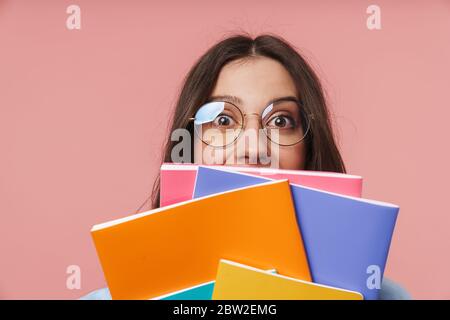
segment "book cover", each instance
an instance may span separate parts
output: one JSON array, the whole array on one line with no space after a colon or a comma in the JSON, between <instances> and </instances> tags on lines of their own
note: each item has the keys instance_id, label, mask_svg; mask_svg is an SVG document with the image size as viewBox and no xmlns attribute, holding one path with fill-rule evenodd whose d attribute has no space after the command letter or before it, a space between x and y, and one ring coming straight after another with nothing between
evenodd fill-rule
<instances>
[{"instance_id":1,"label":"book cover","mask_svg":"<svg viewBox=\"0 0 450 320\"><path fill-rule=\"evenodd\" d=\"M203 283L214 280L216 274L218 261L222 258L231 259L265 269L276 269L284 274L309 281L311 277L301 236L297 224L288 180L280 180L229 191L156 209L97 225L92 228L91 232L100 262L113 299L149 299Z\"/></svg>"},{"instance_id":2,"label":"book cover","mask_svg":"<svg viewBox=\"0 0 450 320\"><path fill-rule=\"evenodd\" d=\"M313 281L318 283L360 292L364 295L364 299L374 299L378 298L391 241L399 209L396 205L377 201L341 195L307 187L290 184L299 227L302 235L307 254ZM194 197L202 196L236 188L267 182L269 179L218 168L199 167L197 176Z\"/></svg>"},{"instance_id":3,"label":"book cover","mask_svg":"<svg viewBox=\"0 0 450 320\"><path fill-rule=\"evenodd\" d=\"M323 285L293 278L278 274L266 272L257 268L234 262L222 259L219 264L216 280L212 296L213 300L362 300L363 296L357 292Z\"/></svg>"},{"instance_id":4,"label":"book cover","mask_svg":"<svg viewBox=\"0 0 450 320\"><path fill-rule=\"evenodd\" d=\"M208 282L191 287L151 299L153 300L212 300L213 290L214 290L215 280ZM265 271L271 273L276 273L275 269Z\"/></svg>"},{"instance_id":5,"label":"book cover","mask_svg":"<svg viewBox=\"0 0 450 320\"><path fill-rule=\"evenodd\" d=\"M265 168L226 166L206 166L209 167L217 167L226 170L236 171L269 178L274 179L287 179L292 183L328 191L357 197L361 197L362 189L362 177L353 175L329 172L325 172L304 170L288 170ZM188 200L192 198L198 166L193 164L179 164L165 163L161 166L160 173L160 206L164 206Z\"/></svg>"}]
</instances>

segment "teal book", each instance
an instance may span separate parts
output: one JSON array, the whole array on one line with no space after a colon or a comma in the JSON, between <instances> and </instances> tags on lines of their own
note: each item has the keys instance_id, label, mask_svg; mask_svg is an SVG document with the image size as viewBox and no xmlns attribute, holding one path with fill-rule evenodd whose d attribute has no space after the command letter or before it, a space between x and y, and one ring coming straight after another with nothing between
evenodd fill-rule
<instances>
[{"instance_id":1,"label":"teal book","mask_svg":"<svg viewBox=\"0 0 450 320\"><path fill-rule=\"evenodd\" d=\"M166 295L155 298L154 300L212 300L212 297L214 286L215 281L211 281L206 283L205 283L178 291L170 293Z\"/></svg>"},{"instance_id":2,"label":"teal book","mask_svg":"<svg viewBox=\"0 0 450 320\"><path fill-rule=\"evenodd\" d=\"M174 292L161 296L157 297L151 300L212 300L213 293L215 281L212 281L201 284ZM276 273L276 269L273 269L266 271L272 273Z\"/></svg>"}]
</instances>

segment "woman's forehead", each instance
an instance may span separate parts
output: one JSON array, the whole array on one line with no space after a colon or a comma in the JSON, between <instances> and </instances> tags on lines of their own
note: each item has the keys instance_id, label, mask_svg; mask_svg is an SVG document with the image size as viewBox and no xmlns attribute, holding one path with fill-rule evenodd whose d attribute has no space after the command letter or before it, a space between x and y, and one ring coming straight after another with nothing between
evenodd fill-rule
<instances>
[{"instance_id":1,"label":"woman's forehead","mask_svg":"<svg viewBox=\"0 0 450 320\"><path fill-rule=\"evenodd\" d=\"M224 66L221 71L217 80L216 85L210 97L210 100L222 100L231 102L247 112L259 112L273 100L282 97L298 97L295 84L292 78L285 68L277 61L267 58L260 58L240 63L230 63Z\"/></svg>"}]
</instances>

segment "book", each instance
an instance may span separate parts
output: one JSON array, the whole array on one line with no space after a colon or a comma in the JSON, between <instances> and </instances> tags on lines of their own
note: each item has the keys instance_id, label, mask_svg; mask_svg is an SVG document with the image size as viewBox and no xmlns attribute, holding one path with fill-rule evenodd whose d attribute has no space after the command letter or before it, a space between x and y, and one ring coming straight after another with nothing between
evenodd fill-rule
<instances>
[{"instance_id":1,"label":"book","mask_svg":"<svg viewBox=\"0 0 450 320\"><path fill-rule=\"evenodd\" d=\"M292 183L356 197L361 197L363 180L361 176L330 172L302 170L289 170L266 168L229 166L223 166L215 165L207 167L217 167L226 170L236 171L273 179L287 179ZM163 163L160 169L160 206L164 206L192 199L198 165L190 164L183 164Z\"/></svg>"},{"instance_id":2,"label":"book","mask_svg":"<svg viewBox=\"0 0 450 320\"><path fill-rule=\"evenodd\" d=\"M322 284L354 291L361 292L365 299L374 299L378 298L391 241L399 209L398 205L343 195L297 185L290 183L298 224L306 250L313 281ZM208 167L199 167L194 192L194 198L228 190L261 183L267 183L270 179L232 171Z\"/></svg>"},{"instance_id":3,"label":"book","mask_svg":"<svg viewBox=\"0 0 450 320\"><path fill-rule=\"evenodd\" d=\"M202 284L194 286L174 292L157 297L150 300L211 300L215 283L215 279Z\"/></svg>"},{"instance_id":4,"label":"book","mask_svg":"<svg viewBox=\"0 0 450 320\"><path fill-rule=\"evenodd\" d=\"M257 268L224 259L221 259L219 265L216 278L216 283L214 287L212 296L213 300L363 300L363 296L357 292L333 287L297 279L278 274L268 273Z\"/></svg>"},{"instance_id":5,"label":"book","mask_svg":"<svg viewBox=\"0 0 450 320\"><path fill-rule=\"evenodd\" d=\"M91 233L104 274L113 299L149 299L211 281L215 279L218 261L222 258L231 259L265 269L276 269L283 274L310 281L311 277L301 236L297 224L288 180L279 180L203 197L129 216L93 226ZM263 203L259 199L267 199Z\"/></svg>"},{"instance_id":6,"label":"book","mask_svg":"<svg viewBox=\"0 0 450 320\"><path fill-rule=\"evenodd\" d=\"M161 296L151 299L154 300L212 300L213 290L214 290L215 280L207 282L188 288L174 292ZM271 273L276 273L276 269L273 269L265 271Z\"/></svg>"}]
</instances>

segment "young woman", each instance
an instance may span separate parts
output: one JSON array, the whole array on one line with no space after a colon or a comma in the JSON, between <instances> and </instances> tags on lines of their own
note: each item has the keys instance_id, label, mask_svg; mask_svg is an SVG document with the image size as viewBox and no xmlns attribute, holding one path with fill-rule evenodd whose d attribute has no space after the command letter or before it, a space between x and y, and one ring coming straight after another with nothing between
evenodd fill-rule
<instances>
[{"instance_id":1,"label":"young woman","mask_svg":"<svg viewBox=\"0 0 450 320\"><path fill-rule=\"evenodd\" d=\"M222 151L218 164L231 164L265 166L270 165L259 150L260 144L269 141L272 147L265 150L264 155L270 154L270 163L276 163L279 168L286 169L329 171L345 173L346 169L334 138L330 116L319 79L303 57L286 41L279 37L265 34L254 38L247 35L236 35L219 42L207 51L195 64L186 77L176 105L170 131L165 147L163 160L168 163L173 161L172 149L179 141L172 141L171 134L174 130L182 128L188 130L192 139L190 161L197 163L203 161L208 147ZM410 299L408 293L400 286L385 278L382 284L380 299ZM265 132L263 136L257 136L257 143L250 143L239 146L239 140L250 130ZM109 289L105 288L90 293L81 299L110 299ZM153 208L159 207L159 176L155 182L150 203ZM230 139L221 139L225 134L225 129L232 133ZM212 134L208 134L209 129L214 129Z\"/></svg>"}]
</instances>

